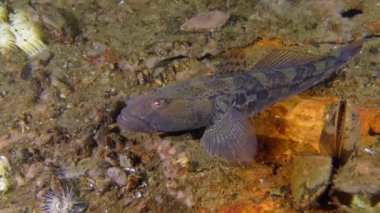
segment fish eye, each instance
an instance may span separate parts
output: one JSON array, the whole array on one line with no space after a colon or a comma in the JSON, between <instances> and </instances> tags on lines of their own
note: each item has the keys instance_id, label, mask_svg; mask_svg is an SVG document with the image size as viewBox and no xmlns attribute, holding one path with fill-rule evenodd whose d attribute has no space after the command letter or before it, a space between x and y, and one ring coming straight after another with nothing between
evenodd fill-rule
<instances>
[{"instance_id":1,"label":"fish eye","mask_svg":"<svg viewBox=\"0 0 380 213\"><path fill-rule=\"evenodd\" d=\"M153 101L151 105L153 109L161 109L168 105L169 103L170 102L166 99L158 99L154 101Z\"/></svg>"}]
</instances>

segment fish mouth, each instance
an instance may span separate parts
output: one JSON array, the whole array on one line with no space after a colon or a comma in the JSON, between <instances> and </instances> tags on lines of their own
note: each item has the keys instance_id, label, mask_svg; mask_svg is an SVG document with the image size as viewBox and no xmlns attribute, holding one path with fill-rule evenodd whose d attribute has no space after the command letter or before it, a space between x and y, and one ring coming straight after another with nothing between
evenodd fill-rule
<instances>
[{"instance_id":1,"label":"fish mouth","mask_svg":"<svg viewBox=\"0 0 380 213\"><path fill-rule=\"evenodd\" d=\"M147 122L130 112L127 108L124 108L118 116L117 121L119 128L136 132L142 132L149 133L158 132L150 126Z\"/></svg>"}]
</instances>

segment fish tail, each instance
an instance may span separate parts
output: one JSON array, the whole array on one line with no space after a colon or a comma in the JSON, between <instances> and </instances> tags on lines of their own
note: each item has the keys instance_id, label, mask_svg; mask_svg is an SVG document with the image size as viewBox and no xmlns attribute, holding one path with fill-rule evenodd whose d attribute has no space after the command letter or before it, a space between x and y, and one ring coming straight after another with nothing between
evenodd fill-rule
<instances>
[{"instance_id":1,"label":"fish tail","mask_svg":"<svg viewBox=\"0 0 380 213\"><path fill-rule=\"evenodd\" d=\"M334 55L338 57L341 64L345 63L358 53L359 53L362 47L362 40L358 40L360 41L355 41L355 42L348 45L337 50L334 54Z\"/></svg>"}]
</instances>

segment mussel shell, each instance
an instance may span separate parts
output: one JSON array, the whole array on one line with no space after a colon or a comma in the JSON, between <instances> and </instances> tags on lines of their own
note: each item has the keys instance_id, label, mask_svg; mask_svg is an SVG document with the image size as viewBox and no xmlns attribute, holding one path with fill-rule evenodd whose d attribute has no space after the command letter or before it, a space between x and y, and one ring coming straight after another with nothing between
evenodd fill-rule
<instances>
[{"instance_id":1,"label":"mussel shell","mask_svg":"<svg viewBox=\"0 0 380 213\"><path fill-rule=\"evenodd\" d=\"M338 162L342 165L347 162L348 158L354 153L356 153L356 148L360 142L360 135L359 126L360 122L356 106L349 102L344 100L340 100L339 102L331 104L327 108L325 112L324 119L324 125L321 133L320 142L320 147L323 154L327 154L338 160Z\"/></svg>"}]
</instances>

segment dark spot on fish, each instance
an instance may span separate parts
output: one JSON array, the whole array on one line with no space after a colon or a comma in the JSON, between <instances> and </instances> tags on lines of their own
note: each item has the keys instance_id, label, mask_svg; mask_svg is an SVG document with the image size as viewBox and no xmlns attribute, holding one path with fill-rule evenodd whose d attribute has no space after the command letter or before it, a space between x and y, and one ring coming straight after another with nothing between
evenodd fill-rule
<instances>
[{"instance_id":1,"label":"dark spot on fish","mask_svg":"<svg viewBox=\"0 0 380 213\"><path fill-rule=\"evenodd\" d=\"M315 66L311 65L307 65L309 66L301 66L296 68L296 74L293 79L293 82L300 82L310 78L311 76L312 78L315 73ZM309 71L310 70L312 71Z\"/></svg>"},{"instance_id":2,"label":"dark spot on fish","mask_svg":"<svg viewBox=\"0 0 380 213\"><path fill-rule=\"evenodd\" d=\"M216 107L215 110L216 113L214 114L223 114L224 112L224 110L218 107Z\"/></svg>"},{"instance_id":3,"label":"dark spot on fish","mask_svg":"<svg viewBox=\"0 0 380 213\"><path fill-rule=\"evenodd\" d=\"M250 101L248 104L247 108L249 108L254 109L256 106L256 101Z\"/></svg>"},{"instance_id":4,"label":"dark spot on fish","mask_svg":"<svg viewBox=\"0 0 380 213\"><path fill-rule=\"evenodd\" d=\"M233 103L237 105L242 105L246 103L246 98L244 94L240 93L239 93L235 95L233 99Z\"/></svg>"},{"instance_id":5,"label":"dark spot on fish","mask_svg":"<svg viewBox=\"0 0 380 213\"><path fill-rule=\"evenodd\" d=\"M304 73L302 73L298 72L298 69L297 72L293 79L292 81L295 82L299 82L305 79Z\"/></svg>"},{"instance_id":6,"label":"dark spot on fish","mask_svg":"<svg viewBox=\"0 0 380 213\"><path fill-rule=\"evenodd\" d=\"M205 129L205 127L202 127L202 128L191 130L189 132L192 138L195 139L199 140L203 136ZM182 133L183 135L183 132Z\"/></svg>"},{"instance_id":7,"label":"dark spot on fish","mask_svg":"<svg viewBox=\"0 0 380 213\"><path fill-rule=\"evenodd\" d=\"M263 90L257 93L257 99L260 100L264 99L268 97L268 92L265 90Z\"/></svg>"},{"instance_id":8,"label":"dark spot on fish","mask_svg":"<svg viewBox=\"0 0 380 213\"><path fill-rule=\"evenodd\" d=\"M355 9L350 9L346 11L341 12L341 16L344 18L352 18L357 15L362 14L363 14L362 10L358 9L353 8Z\"/></svg>"},{"instance_id":9,"label":"dark spot on fish","mask_svg":"<svg viewBox=\"0 0 380 213\"><path fill-rule=\"evenodd\" d=\"M247 88L246 90L246 94L247 96L251 96L251 95L255 94L255 89L251 88Z\"/></svg>"}]
</instances>

